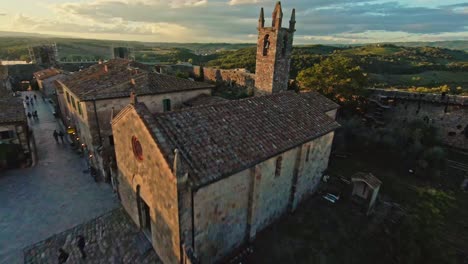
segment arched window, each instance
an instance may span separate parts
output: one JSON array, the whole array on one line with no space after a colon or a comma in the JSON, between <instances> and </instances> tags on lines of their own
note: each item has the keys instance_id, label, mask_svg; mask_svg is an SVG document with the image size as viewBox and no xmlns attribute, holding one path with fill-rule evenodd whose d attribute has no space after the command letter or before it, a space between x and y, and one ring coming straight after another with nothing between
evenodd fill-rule
<instances>
[{"instance_id":1,"label":"arched window","mask_svg":"<svg viewBox=\"0 0 468 264\"><path fill-rule=\"evenodd\" d=\"M269 34L266 34L264 38L263 45L263 56L265 56L269 53L268 52L270 45Z\"/></svg>"}]
</instances>

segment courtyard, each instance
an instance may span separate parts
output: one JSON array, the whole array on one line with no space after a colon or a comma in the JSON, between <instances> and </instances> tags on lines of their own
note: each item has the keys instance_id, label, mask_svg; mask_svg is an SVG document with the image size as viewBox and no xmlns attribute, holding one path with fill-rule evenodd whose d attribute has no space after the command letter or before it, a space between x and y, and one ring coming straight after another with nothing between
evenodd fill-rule
<instances>
[{"instance_id":1,"label":"courtyard","mask_svg":"<svg viewBox=\"0 0 468 264\"><path fill-rule=\"evenodd\" d=\"M4 171L0 172L0 263L10 264L23 263L23 248L31 244L36 243L58 233L95 218L119 206L119 202L109 185L105 183L96 183L87 171L87 167L83 159L75 152L67 141L56 143L52 135L54 130L64 130L63 126L53 115L53 106L48 102L42 100L39 93L31 92L23 92L23 96L36 94L37 98L33 108L31 105L27 106L27 111L38 111L39 120L30 119L29 123L34 135L37 156L35 164L29 168Z\"/></svg>"}]
</instances>

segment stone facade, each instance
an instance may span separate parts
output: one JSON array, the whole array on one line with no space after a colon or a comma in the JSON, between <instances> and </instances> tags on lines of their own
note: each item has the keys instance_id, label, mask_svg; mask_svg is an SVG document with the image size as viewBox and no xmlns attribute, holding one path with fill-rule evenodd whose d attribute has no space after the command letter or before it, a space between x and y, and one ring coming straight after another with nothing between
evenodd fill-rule
<instances>
[{"instance_id":1,"label":"stone facade","mask_svg":"<svg viewBox=\"0 0 468 264\"><path fill-rule=\"evenodd\" d=\"M255 74L249 72L245 69L219 69L207 67L193 66L193 74L197 77L201 76L201 70L203 70L203 76L205 81L209 81L214 82L218 84L223 84L229 86L235 86L252 89L255 87Z\"/></svg>"},{"instance_id":2,"label":"stone facade","mask_svg":"<svg viewBox=\"0 0 468 264\"><path fill-rule=\"evenodd\" d=\"M280 2L278 2L272 16L272 27L264 27L265 21L262 8L259 20L256 60L256 71L255 78L256 94L265 94L286 91L288 88L290 63L293 43L293 36L295 29L295 10L292 14L289 28L282 28L282 23L283 15Z\"/></svg>"},{"instance_id":3,"label":"stone facade","mask_svg":"<svg viewBox=\"0 0 468 264\"><path fill-rule=\"evenodd\" d=\"M444 143L448 146L464 150L468 150L468 139L465 135L465 129L468 129L468 96L447 96L443 97L439 94L422 94L401 92L376 90L373 97L378 96L384 96L390 99L393 99L393 103L383 113L383 117L386 122L400 123L420 120L428 123L437 128Z\"/></svg>"},{"instance_id":4,"label":"stone facade","mask_svg":"<svg viewBox=\"0 0 468 264\"><path fill-rule=\"evenodd\" d=\"M115 142L116 158L118 166L118 172L119 192L123 206L137 225L141 226L141 215L137 203L137 186L139 186L140 191L140 196L150 208L151 222L151 240L155 250L164 263L178 263L180 258L180 243L178 211L177 181L171 170L169 164L167 164L158 147L145 125L136 113L128 110L128 108L124 110L127 114L120 114L117 120L114 120L114 138ZM143 159L139 160L133 156L132 143L132 137L137 137L143 148Z\"/></svg>"},{"instance_id":5,"label":"stone facade","mask_svg":"<svg viewBox=\"0 0 468 264\"><path fill-rule=\"evenodd\" d=\"M71 135L72 139L78 146L82 146L84 154L87 158L90 165L98 169L98 173L103 179L110 180L112 169L110 163L114 156L112 129L110 123L113 117L129 103L129 97L119 97L106 99L88 100L83 101L68 88L66 84L59 80L58 99L61 114L66 125L76 129L75 135ZM171 110L181 109L184 102L201 95L211 95L211 87L204 89L200 89L139 96L139 100L147 104L153 113L164 111L163 106L163 101L169 100L171 105Z\"/></svg>"},{"instance_id":6,"label":"stone facade","mask_svg":"<svg viewBox=\"0 0 468 264\"><path fill-rule=\"evenodd\" d=\"M163 153L165 142L158 134L164 128L150 122L148 113L142 112L131 105L120 112L112 121L119 176L119 193L124 207L137 224L141 223L143 216L138 205L138 191L143 200L147 203L151 211L151 235L153 246L158 254L165 263L176 263L185 258L185 246L192 248L200 263L214 263L222 260L231 253L255 238L256 234L272 223L284 214L295 209L298 204L314 192L327 166L332 144L334 132L329 132L251 166L241 171L202 186L196 186L186 181L192 177L179 172L177 159L169 160ZM132 140L136 136L142 147L143 158L139 159L132 147Z\"/></svg>"}]
</instances>

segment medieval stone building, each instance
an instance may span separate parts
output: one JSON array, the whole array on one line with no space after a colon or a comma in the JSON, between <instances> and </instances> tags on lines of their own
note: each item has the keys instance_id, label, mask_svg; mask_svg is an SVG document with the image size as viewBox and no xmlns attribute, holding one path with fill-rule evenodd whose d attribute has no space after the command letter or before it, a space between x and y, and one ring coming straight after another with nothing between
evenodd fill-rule
<instances>
[{"instance_id":1,"label":"medieval stone building","mask_svg":"<svg viewBox=\"0 0 468 264\"><path fill-rule=\"evenodd\" d=\"M9 95L2 95L0 94L0 170L9 167L16 167L21 165L21 163L30 161L31 156L31 152L29 144L29 129L27 119L24 108L22 99L19 97L13 97Z\"/></svg>"},{"instance_id":2,"label":"medieval stone building","mask_svg":"<svg viewBox=\"0 0 468 264\"><path fill-rule=\"evenodd\" d=\"M264 29L262 19L258 48L262 53L257 58L261 76L257 77L259 85L257 96L239 100L226 100L201 96L190 101L189 107L174 111L154 114L149 104L132 95L130 104L115 117L112 122L118 172L118 189L124 208L145 234L164 263L186 263L187 259L196 259L202 263L218 262L256 237L257 233L286 213L295 209L299 203L315 191L327 166L335 129L339 127L335 119L338 105L317 93L297 93L287 90L288 69L292 40L293 25L290 29L281 29L281 7L278 3L273 14L274 21L272 29ZM277 40L286 37L285 46L277 44ZM268 33L269 45L263 41Z\"/></svg>"},{"instance_id":3,"label":"medieval stone building","mask_svg":"<svg viewBox=\"0 0 468 264\"><path fill-rule=\"evenodd\" d=\"M59 85L57 93L62 116L66 124L69 128L68 131L76 145L81 147L91 166L97 169L99 175L106 179L110 178L114 152L113 148L114 142L110 123L114 115L116 114L128 104L128 97L133 90L139 96L141 101L146 103L152 113L169 111L180 108L184 102L203 94L211 95L212 86L208 84L195 82L170 76L153 73L150 68L142 64L123 59L114 59L101 64L97 64L79 72L74 73L57 81Z\"/></svg>"},{"instance_id":4,"label":"medieval stone building","mask_svg":"<svg viewBox=\"0 0 468 264\"><path fill-rule=\"evenodd\" d=\"M258 25L258 33L256 60L255 89L255 94L267 94L277 92L286 91L288 87L290 65L293 42L293 35L295 31L295 10L293 9L289 24L289 28L283 28L282 25L283 14L280 1L278 2L272 14L272 27L265 27L264 11L261 9Z\"/></svg>"}]
</instances>

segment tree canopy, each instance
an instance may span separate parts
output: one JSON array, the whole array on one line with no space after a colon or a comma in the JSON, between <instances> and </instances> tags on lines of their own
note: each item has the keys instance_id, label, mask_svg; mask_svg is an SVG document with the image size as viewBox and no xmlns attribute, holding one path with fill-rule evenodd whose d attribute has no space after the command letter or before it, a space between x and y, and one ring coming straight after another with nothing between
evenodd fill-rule
<instances>
[{"instance_id":1,"label":"tree canopy","mask_svg":"<svg viewBox=\"0 0 468 264\"><path fill-rule=\"evenodd\" d=\"M297 77L300 88L304 90L315 90L339 102L353 101L363 93L363 89L367 83L367 76L357 64L355 64L351 58L338 55L334 55L327 58L309 68L300 71Z\"/></svg>"}]
</instances>

